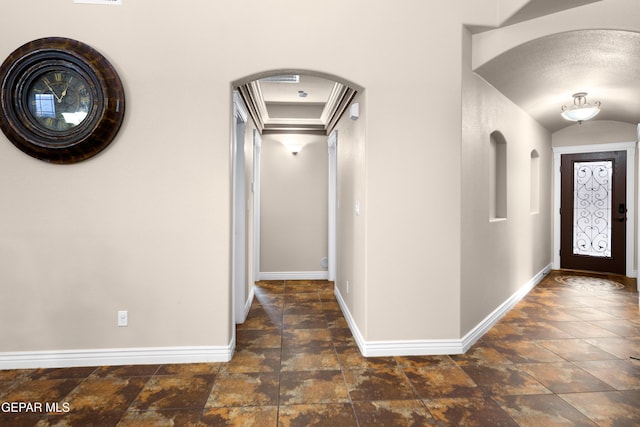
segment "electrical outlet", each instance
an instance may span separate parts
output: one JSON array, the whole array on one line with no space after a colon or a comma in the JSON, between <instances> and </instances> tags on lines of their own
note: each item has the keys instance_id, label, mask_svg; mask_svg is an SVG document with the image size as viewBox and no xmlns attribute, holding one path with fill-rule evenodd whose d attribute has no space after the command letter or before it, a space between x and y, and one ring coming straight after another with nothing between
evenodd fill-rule
<instances>
[{"instance_id":1,"label":"electrical outlet","mask_svg":"<svg viewBox=\"0 0 640 427\"><path fill-rule=\"evenodd\" d=\"M117 325L121 327L128 326L128 311L124 310L120 310L117 314Z\"/></svg>"}]
</instances>

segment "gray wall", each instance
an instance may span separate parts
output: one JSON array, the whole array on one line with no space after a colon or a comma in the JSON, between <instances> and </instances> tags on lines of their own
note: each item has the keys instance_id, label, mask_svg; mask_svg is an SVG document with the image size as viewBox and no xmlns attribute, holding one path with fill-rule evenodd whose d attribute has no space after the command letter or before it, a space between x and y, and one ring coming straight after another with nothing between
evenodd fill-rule
<instances>
[{"instance_id":1,"label":"gray wall","mask_svg":"<svg viewBox=\"0 0 640 427\"><path fill-rule=\"evenodd\" d=\"M288 134L278 135L271 134L262 136L261 175L261 261L260 272L310 272L327 271L320 264L322 258L327 256L328 226L328 168L327 137L310 135ZM290 140L304 144L303 148L294 156L284 144Z\"/></svg>"}]
</instances>

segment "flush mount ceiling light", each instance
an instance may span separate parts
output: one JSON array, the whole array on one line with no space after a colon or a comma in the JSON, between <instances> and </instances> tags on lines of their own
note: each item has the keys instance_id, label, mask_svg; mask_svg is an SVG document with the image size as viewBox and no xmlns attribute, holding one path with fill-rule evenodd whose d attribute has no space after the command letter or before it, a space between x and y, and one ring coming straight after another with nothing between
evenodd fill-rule
<instances>
[{"instance_id":1,"label":"flush mount ceiling light","mask_svg":"<svg viewBox=\"0 0 640 427\"><path fill-rule=\"evenodd\" d=\"M600 111L600 106L601 104L598 100L593 103L588 103L586 99L587 93L585 92L581 92L573 94L573 105L562 107L562 117L570 121L577 121L580 125L583 121L591 119L597 115Z\"/></svg>"}]
</instances>

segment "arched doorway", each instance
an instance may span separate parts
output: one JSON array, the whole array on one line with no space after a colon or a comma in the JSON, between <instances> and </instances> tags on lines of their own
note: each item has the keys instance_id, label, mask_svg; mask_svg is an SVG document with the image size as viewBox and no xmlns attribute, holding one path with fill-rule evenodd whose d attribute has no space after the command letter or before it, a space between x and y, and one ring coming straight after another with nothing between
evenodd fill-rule
<instances>
[{"instance_id":1,"label":"arched doorway","mask_svg":"<svg viewBox=\"0 0 640 427\"><path fill-rule=\"evenodd\" d=\"M257 280L279 278L266 275L260 271L261 224L260 193L261 146L262 136L285 135L297 135L304 138L313 137L323 139L330 164L326 172L330 176L326 181L329 199L326 203L327 230L326 237L328 250L325 276L315 276L321 272L306 271L307 277L296 276L297 272L289 272L286 278L334 279L336 274L336 220L335 209L337 161L336 149L337 133L332 131L356 94L361 88L349 81L330 74L306 70L279 69L273 71L258 73L233 82L234 102L240 110L246 109L251 121L246 127L245 142L238 141L239 133L234 132L233 151L233 161L234 171L244 170L251 175L245 182L247 190L243 193L241 179L234 174L234 192L232 280L235 316L236 323L242 323L250 306L253 282ZM246 153L252 152L247 161L252 165L244 164L245 158L237 152L240 146L247 146ZM240 211L245 200L244 208L249 210L249 220ZM242 274L242 268L247 269L247 274ZM243 267L242 259L248 260ZM247 148L253 144L253 151Z\"/></svg>"},{"instance_id":2,"label":"arched doorway","mask_svg":"<svg viewBox=\"0 0 640 427\"><path fill-rule=\"evenodd\" d=\"M491 57L485 56L481 41L474 39L474 49L483 52L484 59L474 58L474 71L527 113L550 132L553 155L553 203L552 214L553 246L552 250L553 268L576 268L597 271L615 272L633 277L637 274L635 270L637 247L635 208L636 167L628 167L626 176L626 200L609 201L613 221L607 221L617 229L625 226L616 240L622 243L617 251L623 263L615 268L597 266L604 264L596 257L587 255L570 243L579 239L569 233L573 227L569 220L573 212L568 203L561 216L561 177L567 178L568 173L560 174L561 157L622 150L627 153L627 164L635 165L634 155L637 139L628 131L637 125L637 103L628 101L640 96L640 88L636 83L640 62L640 32L605 28L573 29L566 31L543 27L537 37L527 40L511 40ZM568 104L573 94L584 91L603 105L602 111L597 117L583 124L568 121L560 115L561 106ZM582 258L580 264L560 262L574 256ZM572 193L565 191L564 198L571 201ZM611 253L600 257L609 259Z\"/></svg>"}]
</instances>

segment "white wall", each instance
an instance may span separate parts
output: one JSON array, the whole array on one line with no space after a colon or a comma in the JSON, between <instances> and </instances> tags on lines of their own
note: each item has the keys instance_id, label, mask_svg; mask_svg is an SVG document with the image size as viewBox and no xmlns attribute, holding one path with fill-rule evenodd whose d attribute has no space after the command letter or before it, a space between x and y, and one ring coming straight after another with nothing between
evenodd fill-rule
<instances>
[{"instance_id":1,"label":"white wall","mask_svg":"<svg viewBox=\"0 0 640 427\"><path fill-rule=\"evenodd\" d=\"M0 193L4 202L0 216L0 282L4 290L0 305L0 351L59 350L146 347L210 346L223 352L230 342L231 328L229 274L230 216L230 118L231 104L228 79L212 79L209 71L218 60L206 53L209 43L188 29L193 27L203 28L201 19L188 8L147 1L126 2L122 7L81 6L65 0L38 0L4 5L0 20L0 59L31 39L52 35L74 37L97 48L112 62L124 82L127 100L125 122L116 140L101 155L76 165L50 165L24 155L0 135ZM116 327L116 311L129 310L129 327ZM154 10L154 19L148 19L149 10Z\"/></svg>"},{"instance_id":2,"label":"white wall","mask_svg":"<svg viewBox=\"0 0 640 427\"><path fill-rule=\"evenodd\" d=\"M0 20L0 59L24 43L43 36L66 36L86 42L102 52L118 70L126 88L127 110L123 127L113 144L96 158L71 166L50 165L25 156L0 135L0 285L5 290L0 301L0 352L115 348L200 347L219 356L229 355L233 326L230 282L231 146L231 82L261 72L293 67L338 75L366 89L366 121L355 131L354 172L343 171L354 183L343 183L345 203L361 200L361 213L339 257L348 268L341 277L354 280L349 300L359 329L369 342L455 339L509 292L507 278L517 285L543 262L538 245L547 246L545 239L533 242L532 253L499 266L497 288L485 299L488 269L478 269L466 245L483 250L487 242L479 228L463 239L462 231L473 221L466 207L476 208L475 196L460 206L468 197L470 179L463 175L461 122L467 127L462 102L463 19L469 18L468 0L443 3L409 0L402 3L366 0L309 2L278 0L168 2L153 0L125 0L122 6L78 5L69 0L30 0L4 4ZM503 128L508 140L530 145L545 138L539 128L507 107L506 116L517 120ZM504 254L520 229L505 229L495 244ZM116 327L116 310L130 310L130 327ZM546 226L531 222L530 234ZM464 150L474 143L465 136ZM496 267L499 257L486 262Z\"/></svg>"},{"instance_id":3,"label":"white wall","mask_svg":"<svg viewBox=\"0 0 640 427\"><path fill-rule=\"evenodd\" d=\"M361 173L367 183L361 218L368 226L355 243L367 256L356 264L357 307L362 307L361 328L368 339L381 339L455 336L458 332L458 280L449 273L459 269L459 198L460 82L460 10L417 0L407 1L402 8L388 2L330 0L317 5L293 0L175 3L147 0L125 1L122 6L77 5L67 0L34 0L6 5L0 18L0 57L5 57L23 43L49 34L80 39L102 52L115 65L125 85L128 106L124 124L115 142L97 158L72 166L49 165L27 157L0 136L0 190L4 200L0 218L0 280L13 291L0 302L0 351L192 346L228 347L231 341L230 244L230 174L231 106L230 83L258 72L292 67L336 74L367 89L366 170ZM130 327L116 328L116 310L129 309ZM425 158L452 158L451 165L437 162L425 169ZM431 209L435 199L452 210ZM427 16L438 16L429 26L423 23ZM271 21L276 19L283 30L274 30ZM423 243L443 241L436 246Z\"/></svg>"},{"instance_id":4,"label":"white wall","mask_svg":"<svg viewBox=\"0 0 640 427\"><path fill-rule=\"evenodd\" d=\"M321 259L327 256L328 226L328 157L326 136L293 134L267 134L262 137L261 173L261 205L260 209L261 231L260 272L314 272L327 271L321 264ZM290 140L305 146L294 156L285 145Z\"/></svg>"},{"instance_id":5,"label":"white wall","mask_svg":"<svg viewBox=\"0 0 640 427\"><path fill-rule=\"evenodd\" d=\"M366 225L364 207L366 206L365 157L366 144L365 137L365 126L367 119L367 112L366 91L356 95L352 103L359 103L359 120L350 120L348 110L344 113L336 127L337 133L338 180L337 199L337 276L335 285L342 299L346 304L349 315L353 317L358 329L363 329L366 325L366 277L365 273L366 249L365 245ZM361 207L361 214L357 215L355 211L356 203Z\"/></svg>"},{"instance_id":6,"label":"white wall","mask_svg":"<svg viewBox=\"0 0 640 427\"><path fill-rule=\"evenodd\" d=\"M401 15L395 2L375 2L375 6L365 8L379 18L358 22L356 40L366 40L368 48L363 50L377 57L365 80L355 79L367 89L366 152L366 204L361 208L366 222L366 289L365 297L366 323L362 330L365 340L373 342L405 341L458 337L460 316L460 201L460 149L462 30L458 6L444 8L440 2L404 2ZM357 67L365 66L366 62L358 54ZM425 17L438 17L425 26Z\"/></svg>"},{"instance_id":7,"label":"white wall","mask_svg":"<svg viewBox=\"0 0 640 427\"><path fill-rule=\"evenodd\" d=\"M468 333L495 309L551 263L551 166L553 157L551 150L551 134L495 89L471 71L470 63L466 63L464 77L462 159L462 204L461 335ZM507 158L507 220L491 221L489 201L490 188L490 133L497 130L506 138ZM539 155L540 169L540 205L537 213L531 213L531 179L530 167L532 150L536 150Z\"/></svg>"}]
</instances>

